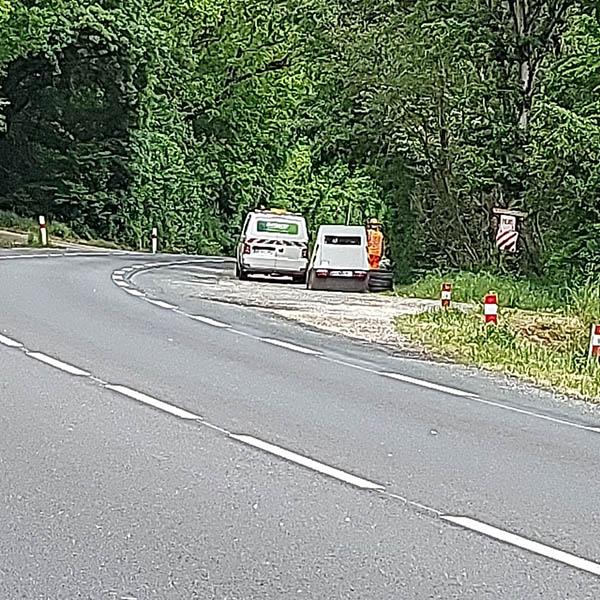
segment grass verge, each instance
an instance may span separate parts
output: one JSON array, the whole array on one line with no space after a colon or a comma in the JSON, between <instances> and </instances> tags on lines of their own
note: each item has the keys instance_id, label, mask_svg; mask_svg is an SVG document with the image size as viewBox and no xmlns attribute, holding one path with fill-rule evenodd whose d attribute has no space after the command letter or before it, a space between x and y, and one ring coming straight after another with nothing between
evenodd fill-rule
<instances>
[{"instance_id":1,"label":"grass verge","mask_svg":"<svg viewBox=\"0 0 600 600\"><path fill-rule=\"evenodd\" d=\"M539 385L568 394L600 402L600 368L597 362L590 362L587 358L587 346L589 339L589 325L570 311L546 313L526 311L517 309L502 309L500 316L500 326L484 328L481 314L477 311L447 310L435 310L416 315L397 317L396 324L398 331L433 352L467 364L473 364L524 378Z\"/></svg>"}]
</instances>

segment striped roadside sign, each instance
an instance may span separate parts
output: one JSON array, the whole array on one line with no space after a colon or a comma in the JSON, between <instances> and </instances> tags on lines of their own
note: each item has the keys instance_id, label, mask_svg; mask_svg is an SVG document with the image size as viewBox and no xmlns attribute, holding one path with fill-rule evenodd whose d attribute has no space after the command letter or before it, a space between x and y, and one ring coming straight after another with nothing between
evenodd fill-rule
<instances>
[{"instance_id":1,"label":"striped roadside sign","mask_svg":"<svg viewBox=\"0 0 600 600\"><path fill-rule=\"evenodd\" d=\"M499 249L511 252L516 252L517 248L517 244L519 236L519 232L512 230L499 230L496 236L496 244Z\"/></svg>"}]
</instances>

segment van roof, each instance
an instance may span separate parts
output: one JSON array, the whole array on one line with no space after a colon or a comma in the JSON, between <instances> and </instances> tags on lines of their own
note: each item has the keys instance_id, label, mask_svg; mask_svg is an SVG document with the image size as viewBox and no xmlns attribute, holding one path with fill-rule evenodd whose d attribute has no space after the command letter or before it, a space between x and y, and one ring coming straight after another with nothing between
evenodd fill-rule
<instances>
[{"instance_id":1,"label":"van roof","mask_svg":"<svg viewBox=\"0 0 600 600\"><path fill-rule=\"evenodd\" d=\"M321 225L318 231L319 236L331 235L335 235L340 236L340 235L355 236L362 236L366 235L366 229L362 226L331 225Z\"/></svg>"},{"instance_id":2,"label":"van roof","mask_svg":"<svg viewBox=\"0 0 600 600\"><path fill-rule=\"evenodd\" d=\"M293 213L285 211L275 210L255 210L250 213L254 215L271 216L281 218L291 217L296 218L300 218L304 219L304 216L300 213Z\"/></svg>"}]
</instances>

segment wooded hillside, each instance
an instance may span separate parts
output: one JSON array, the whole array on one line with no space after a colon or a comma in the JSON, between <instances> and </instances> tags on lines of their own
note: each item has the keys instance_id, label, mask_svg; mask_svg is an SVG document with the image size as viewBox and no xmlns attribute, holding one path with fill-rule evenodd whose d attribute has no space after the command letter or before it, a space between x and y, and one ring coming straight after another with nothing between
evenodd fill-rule
<instances>
[{"instance_id":1,"label":"wooded hillside","mask_svg":"<svg viewBox=\"0 0 600 600\"><path fill-rule=\"evenodd\" d=\"M528 211L519 269L561 282L600 276L600 23L596 0L162 0L0 0L0 208L28 215L43 213L69 224L77 233L142 246L155 222L170 249L203 252L231 252L243 213L261 203L305 212L312 224L345 220L348 210L355 223L374 213L385 219L400 277L436 266L476 269L498 265L491 210L495 205Z\"/></svg>"}]
</instances>

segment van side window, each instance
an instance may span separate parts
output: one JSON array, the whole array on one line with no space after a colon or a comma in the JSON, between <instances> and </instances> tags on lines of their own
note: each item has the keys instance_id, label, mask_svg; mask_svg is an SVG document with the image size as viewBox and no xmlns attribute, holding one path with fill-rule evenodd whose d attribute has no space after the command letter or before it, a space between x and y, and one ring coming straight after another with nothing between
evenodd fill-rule
<instances>
[{"instance_id":1,"label":"van side window","mask_svg":"<svg viewBox=\"0 0 600 600\"><path fill-rule=\"evenodd\" d=\"M325 244L337 245L354 246L361 246L361 237L355 236L325 236L324 240Z\"/></svg>"}]
</instances>

